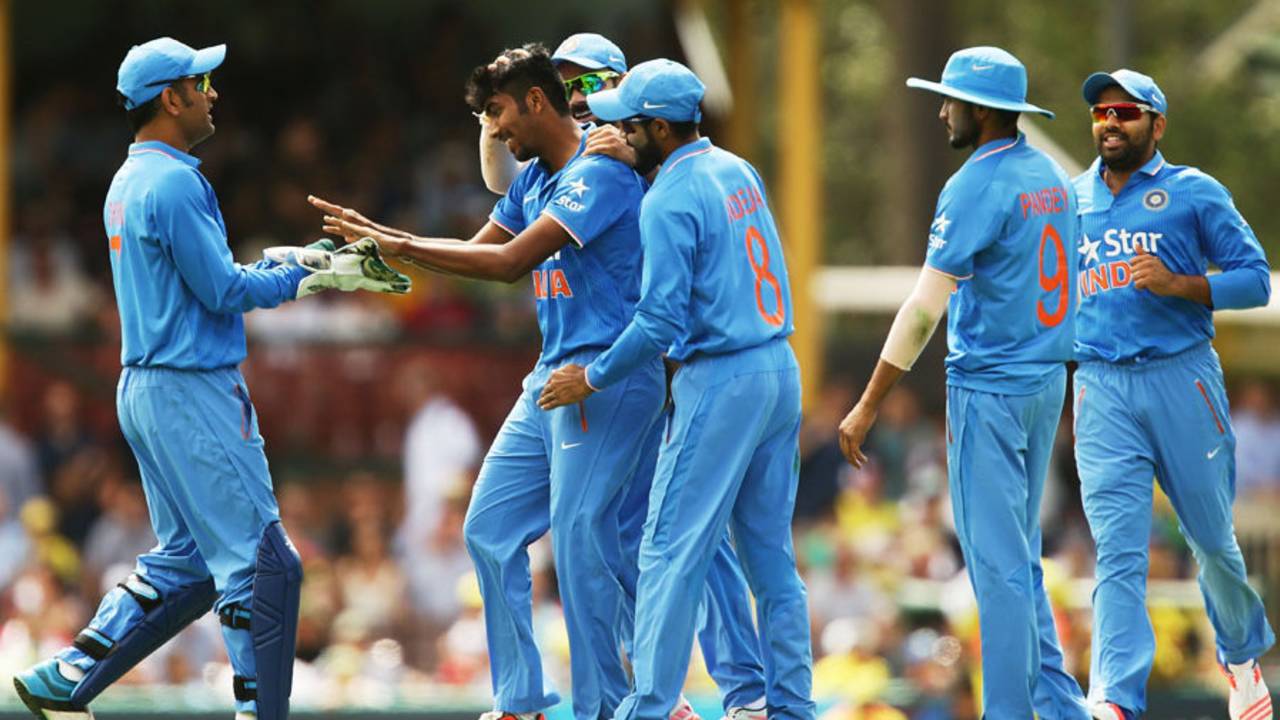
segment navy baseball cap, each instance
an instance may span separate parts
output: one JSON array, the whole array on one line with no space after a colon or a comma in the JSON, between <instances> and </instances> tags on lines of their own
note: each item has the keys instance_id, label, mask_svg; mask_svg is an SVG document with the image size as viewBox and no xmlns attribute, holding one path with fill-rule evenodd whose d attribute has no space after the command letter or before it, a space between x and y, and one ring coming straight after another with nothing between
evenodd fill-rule
<instances>
[{"instance_id":1,"label":"navy baseball cap","mask_svg":"<svg viewBox=\"0 0 1280 720\"><path fill-rule=\"evenodd\" d=\"M699 104L705 92L705 86L692 71L680 63L667 59L654 59L633 67L616 88L591 94L587 98L588 105L597 118L605 122L610 122L637 117L659 118L675 122L698 121L702 118Z\"/></svg>"},{"instance_id":2,"label":"navy baseball cap","mask_svg":"<svg viewBox=\"0 0 1280 720\"><path fill-rule=\"evenodd\" d=\"M590 70L608 69L622 74L628 72L625 56L618 46L603 36L595 33L578 33L568 37L556 48L551 58L553 63L569 62Z\"/></svg>"},{"instance_id":3,"label":"navy baseball cap","mask_svg":"<svg viewBox=\"0 0 1280 720\"><path fill-rule=\"evenodd\" d=\"M1110 73L1096 72L1087 78L1082 88L1084 99L1091 106L1097 103L1099 95L1107 87L1118 86L1134 98L1150 106L1161 114L1167 114L1167 101L1165 95L1150 76L1128 69L1120 69Z\"/></svg>"},{"instance_id":4,"label":"navy baseball cap","mask_svg":"<svg viewBox=\"0 0 1280 720\"><path fill-rule=\"evenodd\" d=\"M959 50L951 55L943 71L940 83L913 77L906 81L907 86L931 91L978 105L1009 111L1038 113L1052 119L1055 113L1026 102L1027 74L1024 66L1015 56L998 47L975 47Z\"/></svg>"},{"instance_id":5,"label":"navy baseball cap","mask_svg":"<svg viewBox=\"0 0 1280 720\"><path fill-rule=\"evenodd\" d=\"M169 37L162 37L131 48L118 69L117 91L124 97L125 109L131 110L159 95L170 82L185 77L207 73L220 66L226 55L226 45L222 44L197 50Z\"/></svg>"}]
</instances>

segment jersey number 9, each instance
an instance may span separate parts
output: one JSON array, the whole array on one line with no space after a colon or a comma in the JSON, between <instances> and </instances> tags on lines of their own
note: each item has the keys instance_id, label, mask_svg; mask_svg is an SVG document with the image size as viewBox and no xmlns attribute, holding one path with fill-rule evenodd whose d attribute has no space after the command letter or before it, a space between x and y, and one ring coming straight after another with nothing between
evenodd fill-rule
<instances>
[{"instance_id":1,"label":"jersey number 9","mask_svg":"<svg viewBox=\"0 0 1280 720\"><path fill-rule=\"evenodd\" d=\"M1041 289L1047 293L1056 292L1057 300L1052 312L1047 311L1044 298L1037 301L1037 316L1041 324L1049 328L1056 327L1065 319L1069 304L1069 274L1064 245L1058 231L1050 224L1046 224L1041 239L1038 263L1039 281ZM1045 252L1050 241L1052 241L1056 261L1055 272L1051 275L1045 275Z\"/></svg>"}]
</instances>

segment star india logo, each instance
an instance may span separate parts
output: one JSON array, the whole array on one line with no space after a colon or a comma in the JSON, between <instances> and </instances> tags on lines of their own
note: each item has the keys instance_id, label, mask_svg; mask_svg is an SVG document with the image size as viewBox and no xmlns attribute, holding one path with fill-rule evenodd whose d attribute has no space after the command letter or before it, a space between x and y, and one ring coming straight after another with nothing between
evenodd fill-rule
<instances>
[{"instance_id":1,"label":"star india logo","mask_svg":"<svg viewBox=\"0 0 1280 720\"><path fill-rule=\"evenodd\" d=\"M952 221L948 219L945 212L935 218L931 225L931 232L929 236L929 250L931 251L940 249L945 246L946 241L943 237Z\"/></svg>"},{"instance_id":2,"label":"star india logo","mask_svg":"<svg viewBox=\"0 0 1280 720\"><path fill-rule=\"evenodd\" d=\"M1083 256L1086 264L1100 262L1099 253L1100 240L1091 240L1087 234L1083 234L1081 243L1078 249L1078 253Z\"/></svg>"}]
</instances>

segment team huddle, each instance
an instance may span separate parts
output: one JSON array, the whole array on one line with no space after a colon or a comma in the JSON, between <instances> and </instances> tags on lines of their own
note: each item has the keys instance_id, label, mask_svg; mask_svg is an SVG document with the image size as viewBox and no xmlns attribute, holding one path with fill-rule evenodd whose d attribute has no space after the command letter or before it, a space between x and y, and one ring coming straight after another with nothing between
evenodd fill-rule
<instances>
[{"instance_id":1,"label":"team huddle","mask_svg":"<svg viewBox=\"0 0 1280 720\"><path fill-rule=\"evenodd\" d=\"M686 66L663 58L628 67L623 51L603 36L583 32L550 50L535 44L505 51L469 76L465 98L481 121L480 157L486 186L503 196L471 238L420 237L313 195L325 232L347 243L274 248L252 266L233 262L215 194L189 151L213 133L211 72L225 60L225 45L196 50L166 37L133 48L120 66L117 89L136 138L108 193L104 217L124 343L117 401L121 427L135 455L159 543L109 595L72 645L14 678L19 695L38 718L93 718L88 703L142 659L210 609L218 613L232 667L237 720L282 720L288 713L302 565L280 522L255 413L238 366L246 356L242 314L328 289L407 293L410 281L383 262L384 256L438 273L505 282L532 277L542 352L481 465L463 530L483 598L494 706L481 720L538 720L561 700L544 679L533 623L529 546L549 531L569 642L573 716L579 719L693 720L697 716L681 693L696 638L729 720L814 719L809 612L791 541L801 416L800 369L788 342L795 321L782 242L757 170L699 133L704 85ZM1026 102L1027 73L1015 57L994 47L954 53L939 82L907 81L944 96L941 115L953 147L974 152L941 192L918 285L897 316L863 397L840 426L840 445L855 467L882 399L915 361L948 307L947 467L957 531L979 608L985 718L1133 718L1141 715L1155 648L1144 600L1153 475L1172 501L1198 562L1235 720L1270 720L1272 707L1256 661L1275 642L1260 599L1249 586L1232 527L1234 441L1213 336L1212 309L1262 306L1269 299L1269 268L1260 245L1220 184L1194 168L1167 164L1155 146L1165 130L1167 100L1151 78L1129 70L1093 74L1084 84L1100 158L1075 181L1017 130L1020 112L1051 113ZM1076 446L1085 510L1099 549L1090 693L1065 672L1040 567L1039 505L1072 360L1080 361L1073 387Z\"/></svg>"}]
</instances>

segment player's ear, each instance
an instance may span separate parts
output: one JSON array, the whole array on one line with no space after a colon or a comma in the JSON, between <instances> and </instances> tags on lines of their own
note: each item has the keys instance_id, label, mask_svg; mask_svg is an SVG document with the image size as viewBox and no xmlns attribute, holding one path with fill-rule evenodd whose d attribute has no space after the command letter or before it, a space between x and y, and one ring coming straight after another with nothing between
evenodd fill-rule
<instances>
[{"instance_id":1,"label":"player's ear","mask_svg":"<svg viewBox=\"0 0 1280 720\"><path fill-rule=\"evenodd\" d=\"M669 122L664 119L658 118L653 120L650 124L656 138L664 139L671 136L671 130Z\"/></svg>"},{"instance_id":2,"label":"player's ear","mask_svg":"<svg viewBox=\"0 0 1280 720\"><path fill-rule=\"evenodd\" d=\"M1158 114L1154 116L1152 127L1152 137L1157 143L1161 140L1165 130L1167 121L1165 116L1162 114Z\"/></svg>"},{"instance_id":3,"label":"player's ear","mask_svg":"<svg viewBox=\"0 0 1280 720\"><path fill-rule=\"evenodd\" d=\"M528 91L526 95L526 104L534 113L540 113L547 103L546 96L541 87L533 86Z\"/></svg>"},{"instance_id":4,"label":"player's ear","mask_svg":"<svg viewBox=\"0 0 1280 720\"><path fill-rule=\"evenodd\" d=\"M160 101L161 109L166 113L175 117L179 115L183 107L181 100L177 91L171 86L167 86L161 90Z\"/></svg>"}]
</instances>

